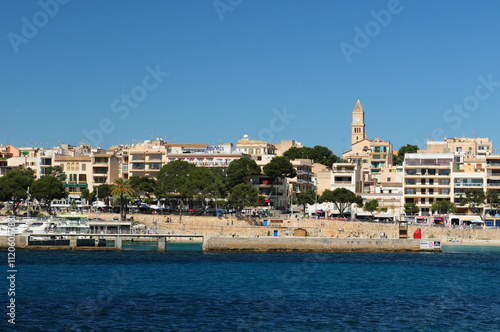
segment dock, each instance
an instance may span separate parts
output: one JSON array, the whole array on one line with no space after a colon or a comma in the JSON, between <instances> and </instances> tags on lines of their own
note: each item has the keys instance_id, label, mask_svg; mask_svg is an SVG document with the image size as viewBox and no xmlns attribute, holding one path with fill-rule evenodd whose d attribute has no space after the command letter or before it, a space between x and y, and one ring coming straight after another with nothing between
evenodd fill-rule
<instances>
[{"instance_id":1,"label":"dock","mask_svg":"<svg viewBox=\"0 0 500 332\"><path fill-rule=\"evenodd\" d=\"M423 252L428 251L432 252L441 251L440 241L413 239L368 239L346 238L308 237L253 237L249 238L227 237L205 237L202 248L203 251L218 251L263 252Z\"/></svg>"},{"instance_id":2,"label":"dock","mask_svg":"<svg viewBox=\"0 0 500 332\"><path fill-rule=\"evenodd\" d=\"M101 234L97 233L93 234L69 234L59 233L51 234L43 233L37 234L35 233L16 235L15 248L30 249L58 249L87 250L121 250L123 245L123 240L138 240L142 238L157 239L159 251L165 251L167 247L167 238L201 238L203 243L204 235L188 234ZM99 246L99 242L103 240L114 240L114 247ZM0 239L0 248L7 248L5 236Z\"/></svg>"},{"instance_id":3,"label":"dock","mask_svg":"<svg viewBox=\"0 0 500 332\"><path fill-rule=\"evenodd\" d=\"M121 250L123 246L123 241L129 240L139 242L141 238L147 238L158 242L158 251L166 251L168 238L200 238L202 243L201 250L205 252L329 252L441 252L441 241L414 239L381 239L314 237L296 237L292 236L282 237L228 237L208 236L196 234L77 234L56 234L50 235L44 234L24 234L16 236L15 247L26 249L49 249L94 250ZM0 237L0 248L8 248L7 237ZM114 240L114 247L109 247L101 244L102 240ZM50 236L54 238L41 240Z\"/></svg>"}]
</instances>

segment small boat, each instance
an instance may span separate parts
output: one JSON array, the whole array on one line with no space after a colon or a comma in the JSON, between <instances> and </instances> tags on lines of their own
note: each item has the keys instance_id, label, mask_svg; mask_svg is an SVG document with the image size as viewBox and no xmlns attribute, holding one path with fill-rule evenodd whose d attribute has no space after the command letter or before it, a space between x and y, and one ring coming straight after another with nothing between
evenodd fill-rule
<instances>
[{"instance_id":1,"label":"small boat","mask_svg":"<svg viewBox=\"0 0 500 332\"><path fill-rule=\"evenodd\" d=\"M0 222L0 236L4 236L17 235L24 233L28 228L28 226L25 222L18 219L14 217L4 217Z\"/></svg>"}]
</instances>

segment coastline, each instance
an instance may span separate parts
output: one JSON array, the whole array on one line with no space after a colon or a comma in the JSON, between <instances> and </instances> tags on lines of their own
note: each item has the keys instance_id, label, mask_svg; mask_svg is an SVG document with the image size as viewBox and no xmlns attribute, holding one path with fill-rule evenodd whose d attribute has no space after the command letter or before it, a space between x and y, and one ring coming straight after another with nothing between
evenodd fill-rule
<instances>
[{"instance_id":1,"label":"coastline","mask_svg":"<svg viewBox=\"0 0 500 332\"><path fill-rule=\"evenodd\" d=\"M499 246L500 248L500 240L469 240L471 239L449 241L449 239L442 239L441 242L442 245L451 246Z\"/></svg>"}]
</instances>

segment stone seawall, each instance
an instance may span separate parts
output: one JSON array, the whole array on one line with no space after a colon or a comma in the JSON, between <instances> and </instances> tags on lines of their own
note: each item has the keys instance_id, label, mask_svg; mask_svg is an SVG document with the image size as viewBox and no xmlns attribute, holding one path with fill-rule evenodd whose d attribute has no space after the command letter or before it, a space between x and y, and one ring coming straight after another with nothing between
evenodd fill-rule
<instances>
[{"instance_id":1,"label":"stone seawall","mask_svg":"<svg viewBox=\"0 0 500 332\"><path fill-rule=\"evenodd\" d=\"M14 235L15 241L14 240L15 248L26 248L28 243L27 242L27 236L23 235L16 235L15 237ZM4 236L0 236L0 248L5 249L9 247L11 242L11 241L8 240L13 238L12 237Z\"/></svg>"},{"instance_id":2,"label":"stone seawall","mask_svg":"<svg viewBox=\"0 0 500 332\"><path fill-rule=\"evenodd\" d=\"M164 233L168 232L207 235L218 236L238 236L246 237L274 235L274 231L278 231L278 236L290 235L296 228L304 228L310 237L360 238L371 239L380 238L380 233L385 233L388 238L397 239L399 235L398 224L375 223L351 221L304 219L299 218L285 219L279 224L271 224L272 217L268 218L269 226L262 226L263 219L253 218L238 219L233 216L221 217L189 216L182 216L179 223L179 216L145 215L135 214L133 219L153 229L153 219L157 222L158 231ZM441 240L451 239L478 240L500 240L500 229L464 229L443 227L424 226L409 226L407 235L412 238L415 231L420 227L422 238ZM118 215L109 215L108 220ZM171 223L166 222L166 218L171 218Z\"/></svg>"},{"instance_id":3,"label":"stone seawall","mask_svg":"<svg viewBox=\"0 0 500 332\"><path fill-rule=\"evenodd\" d=\"M206 237L202 247L202 251L242 251L265 252L365 252L396 252L425 251L420 248L420 240L406 239L360 239L326 238L294 237L279 238L269 237L262 238L210 237ZM439 250L429 250L433 252Z\"/></svg>"}]
</instances>

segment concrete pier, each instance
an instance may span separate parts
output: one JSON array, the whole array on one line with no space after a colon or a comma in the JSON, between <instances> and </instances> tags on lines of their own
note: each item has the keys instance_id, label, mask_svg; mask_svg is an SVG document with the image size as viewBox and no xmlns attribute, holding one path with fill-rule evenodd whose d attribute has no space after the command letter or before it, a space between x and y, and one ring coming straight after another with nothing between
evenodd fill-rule
<instances>
[{"instance_id":1,"label":"concrete pier","mask_svg":"<svg viewBox=\"0 0 500 332\"><path fill-rule=\"evenodd\" d=\"M15 236L15 241L8 242L8 236L0 236L0 248L8 248L10 243L14 243L15 248L37 249L84 250L121 250L123 246L123 241L132 240L148 239L150 241L154 242L158 241L158 251L166 251L167 247L167 238L191 238L189 239L197 238L203 241L204 235L180 234L62 234L64 233L50 234L43 233L41 234L23 234ZM114 240L114 247L97 246L99 239L104 240Z\"/></svg>"},{"instance_id":2,"label":"concrete pier","mask_svg":"<svg viewBox=\"0 0 500 332\"><path fill-rule=\"evenodd\" d=\"M244 238L222 237L210 237L205 239L202 248L203 251L238 251L261 252L407 252L430 251L441 251L441 249L421 249L420 240L408 239L358 239L346 238L288 237L278 238L274 237Z\"/></svg>"},{"instance_id":3,"label":"concrete pier","mask_svg":"<svg viewBox=\"0 0 500 332\"><path fill-rule=\"evenodd\" d=\"M121 250L122 248L122 238L118 236L116 236L115 239L115 247L117 250Z\"/></svg>"},{"instance_id":4,"label":"concrete pier","mask_svg":"<svg viewBox=\"0 0 500 332\"><path fill-rule=\"evenodd\" d=\"M158 241L158 250L161 251L166 251L166 237L160 237Z\"/></svg>"}]
</instances>

